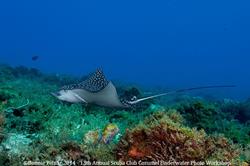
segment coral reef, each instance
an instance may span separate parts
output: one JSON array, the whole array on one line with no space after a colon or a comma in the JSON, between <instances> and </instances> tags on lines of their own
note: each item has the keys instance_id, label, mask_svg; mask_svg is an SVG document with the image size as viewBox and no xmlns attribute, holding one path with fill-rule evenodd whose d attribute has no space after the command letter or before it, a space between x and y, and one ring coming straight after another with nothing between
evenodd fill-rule
<instances>
[{"instance_id":1,"label":"coral reef","mask_svg":"<svg viewBox=\"0 0 250 166\"><path fill-rule=\"evenodd\" d=\"M207 132L210 133L216 130L217 126L213 125L214 124L210 122L214 122L223 118L222 116L223 116L215 105L211 103L205 102L201 100L194 100L194 101L186 103L182 103L177 106L177 110L182 114L187 121L190 126L192 127L196 127L199 129L203 129Z\"/></svg>"},{"instance_id":2,"label":"coral reef","mask_svg":"<svg viewBox=\"0 0 250 166\"><path fill-rule=\"evenodd\" d=\"M23 67L12 67L5 65L0 65L0 79L1 83L0 90L0 165L23 165L23 161L49 161L72 160L79 162L81 160L92 161L141 160L156 160L160 159L169 160L178 159L191 160L221 159L236 162L240 156L241 161L250 162L249 158L250 128L248 120L249 101L244 102L224 101L209 101L199 98L193 98L188 96L180 97L178 101L173 102L169 102L167 106L163 106L157 102L147 101L145 105L130 110L105 108L94 106L84 106L80 104L69 104L57 100L49 94L64 85L78 82L83 79L60 75L46 75L35 69L31 69ZM142 96L138 88L125 88L122 85L118 90L120 94L129 99Z\"/></svg>"},{"instance_id":3,"label":"coral reef","mask_svg":"<svg viewBox=\"0 0 250 166\"><path fill-rule=\"evenodd\" d=\"M247 109L245 102L243 103L238 103L226 101L217 103L208 102L203 100L194 100L187 103L183 103L177 104L176 108L183 116L186 120L187 124L191 127L195 127L199 129L203 129L210 134L223 133L226 137L230 139L235 143L240 143L244 146L250 142L250 123L240 123L238 117L240 111L248 112L244 109Z\"/></svg>"},{"instance_id":4,"label":"coral reef","mask_svg":"<svg viewBox=\"0 0 250 166\"><path fill-rule=\"evenodd\" d=\"M4 148L5 149L7 150L9 155L13 155L11 154L17 155L29 153L29 149L28 147L32 142L32 140L25 135L19 134L11 134L2 144Z\"/></svg>"},{"instance_id":5,"label":"coral reef","mask_svg":"<svg viewBox=\"0 0 250 166\"><path fill-rule=\"evenodd\" d=\"M240 152L240 150L231 145L227 139L223 137L218 137L218 138L207 136L205 132L201 130L199 132L198 130L185 127L178 123L179 120L175 121L176 118L172 119L174 117L178 117L181 115L172 115L175 113L171 113L169 116L167 113L160 112L153 115L142 124L131 130L128 130L116 149L117 159L125 161L133 160L154 161L204 161L208 159L214 159L224 161L230 161L232 162L238 160Z\"/></svg>"},{"instance_id":6,"label":"coral reef","mask_svg":"<svg viewBox=\"0 0 250 166\"><path fill-rule=\"evenodd\" d=\"M101 139L101 135L99 131L97 130L93 130L89 131L84 135L83 142L86 144L92 145L96 145L100 140Z\"/></svg>"},{"instance_id":7,"label":"coral reef","mask_svg":"<svg viewBox=\"0 0 250 166\"><path fill-rule=\"evenodd\" d=\"M91 145L95 145L99 143L109 144L110 143L113 141L118 142L119 138L119 127L115 124L110 123L104 128L102 132L101 132L98 130L91 130L89 131L85 134L83 139L84 143Z\"/></svg>"},{"instance_id":8,"label":"coral reef","mask_svg":"<svg viewBox=\"0 0 250 166\"><path fill-rule=\"evenodd\" d=\"M244 102L238 102L230 100L226 100L222 103L221 104L221 110L225 113L229 114L230 115L234 118L238 120L240 121L238 122L245 123L250 122L250 99L249 99Z\"/></svg>"},{"instance_id":9,"label":"coral reef","mask_svg":"<svg viewBox=\"0 0 250 166\"><path fill-rule=\"evenodd\" d=\"M64 154L68 160L72 160L74 161L86 159L85 155L87 154L84 153L84 149L79 146L78 144L74 143L66 143L61 146L61 147L63 151L66 154Z\"/></svg>"}]
</instances>

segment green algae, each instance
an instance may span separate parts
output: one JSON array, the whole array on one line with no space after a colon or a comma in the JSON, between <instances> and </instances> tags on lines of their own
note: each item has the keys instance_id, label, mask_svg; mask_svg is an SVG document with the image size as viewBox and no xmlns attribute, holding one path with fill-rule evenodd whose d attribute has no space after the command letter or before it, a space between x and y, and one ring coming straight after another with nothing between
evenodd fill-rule
<instances>
[{"instance_id":1,"label":"green algae","mask_svg":"<svg viewBox=\"0 0 250 166\"><path fill-rule=\"evenodd\" d=\"M76 159L97 160L103 161L116 160L115 150L121 138L117 137L108 144L100 143L93 145L84 143L84 135L90 131L95 130L102 131L108 124L113 123L118 126L120 135L124 136L127 131L132 131L140 126L145 128L145 125L156 125L162 123L167 123L171 128L179 131L190 137L197 135L197 130L206 132L209 135L222 134L236 145L243 146L246 150L242 152L242 159L246 161L248 160L247 146L250 142L250 127L248 122L241 123L238 118L240 111L233 114L226 110L232 109L239 110L238 105L234 107L221 102L209 102L205 100L196 99L185 97L185 101L181 100L168 106L162 106L156 102L148 103L143 107L130 110L105 108L94 106L87 106L79 104L70 104L59 101L49 94L54 91L67 82L72 83L81 80L66 76L45 75L34 69L20 68L12 68L8 66L2 66L0 72L1 76L0 99L0 113L4 114L5 123L0 128L5 136L0 143L0 165L17 165L21 163L25 160L47 160L68 159L75 154L80 154ZM14 138L19 141L20 144L12 145ZM137 90L132 88L133 93L140 93ZM240 108L241 110L247 106L247 102ZM126 89L118 89L121 91L129 93ZM23 148L27 149L25 151L21 150ZM68 152L72 152L70 157ZM148 129L147 132L152 132Z\"/></svg>"},{"instance_id":2,"label":"green algae","mask_svg":"<svg viewBox=\"0 0 250 166\"><path fill-rule=\"evenodd\" d=\"M243 146L250 143L250 127L249 122L241 123L237 118L241 109L236 108L242 108L241 104L235 104L231 107L230 107L224 103L210 102L203 100L194 100L187 103L181 103L176 105L175 108L183 115L186 120L188 126L193 127L200 129L204 129L207 133L212 134L216 134L220 133L224 134L227 138L231 139L233 142L242 144ZM232 113L229 111L236 110Z\"/></svg>"}]
</instances>

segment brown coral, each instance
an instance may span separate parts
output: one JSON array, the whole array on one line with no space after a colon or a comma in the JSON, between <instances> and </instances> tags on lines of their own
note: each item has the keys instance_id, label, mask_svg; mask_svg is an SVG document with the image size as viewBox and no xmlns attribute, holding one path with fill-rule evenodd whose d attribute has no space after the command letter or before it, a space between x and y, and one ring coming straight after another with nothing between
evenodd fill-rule
<instances>
[{"instance_id":1,"label":"brown coral","mask_svg":"<svg viewBox=\"0 0 250 166\"><path fill-rule=\"evenodd\" d=\"M79 160L84 159L86 158L85 153L84 153L82 148L77 144L76 143L68 142L70 143L66 143L62 145L62 149L66 154L67 158L70 160L76 161Z\"/></svg>"},{"instance_id":2,"label":"brown coral","mask_svg":"<svg viewBox=\"0 0 250 166\"><path fill-rule=\"evenodd\" d=\"M162 114L161 119L157 119L157 123L144 124L139 126L131 131L127 131L124 137L120 142L116 150L117 159L124 161L132 160L155 161L161 161L159 160L168 161L204 161L207 159L215 158L227 161L230 161L237 157L238 157L239 153L230 145L226 138L221 137L219 138L212 137L208 137L204 131L197 131L196 129L192 129L184 127L172 121L169 117ZM215 153L219 151L221 152L217 154L224 154L221 156L219 156ZM155 118L154 114L152 118ZM149 122L148 118L146 122Z\"/></svg>"}]
</instances>

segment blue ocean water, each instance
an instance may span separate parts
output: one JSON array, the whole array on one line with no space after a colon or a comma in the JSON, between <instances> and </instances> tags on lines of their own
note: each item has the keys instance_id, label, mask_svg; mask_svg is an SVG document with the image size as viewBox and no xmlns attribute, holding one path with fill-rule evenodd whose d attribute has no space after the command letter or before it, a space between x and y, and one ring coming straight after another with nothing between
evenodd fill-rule
<instances>
[{"instance_id":1,"label":"blue ocean water","mask_svg":"<svg viewBox=\"0 0 250 166\"><path fill-rule=\"evenodd\" d=\"M98 67L102 67L110 79L132 82L153 87L178 88L208 85L235 84L238 88L227 90L225 97L248 98L250 93L250 1L244 0L237 1L227 0L217 1L213 0L205 1L196 0L184 1L171 0L163 1L84 1L80 0L72 1L35 1L28 0L24 1L0 1L0 62L9 64L14 66L21 65L37 68L48 73L62 73L76 75L84 75ZM32 61L31 56L39 56L38 61Z\"/></svg>"}]
</instances>

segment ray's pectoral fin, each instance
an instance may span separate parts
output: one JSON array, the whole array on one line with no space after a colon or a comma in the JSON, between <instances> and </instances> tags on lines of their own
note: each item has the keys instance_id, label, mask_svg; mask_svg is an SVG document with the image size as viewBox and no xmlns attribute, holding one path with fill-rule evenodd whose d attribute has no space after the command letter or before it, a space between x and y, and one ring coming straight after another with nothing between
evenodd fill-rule
<instances>
[{"instance_id":1,"label":"ray's pectoral fin","mask_svg":"<svg viewBox=\"0 0 250 166\"><path fill-rule=\"evenodd\" d=\"M98 92L102 90L107 86L109 82L106 78L102 70L103 69L97 69L96 71L88 76L88 78L79 84L78 83L77 88L84 89L90 92L94 93Z\"/></svg>"}]
</instances>

